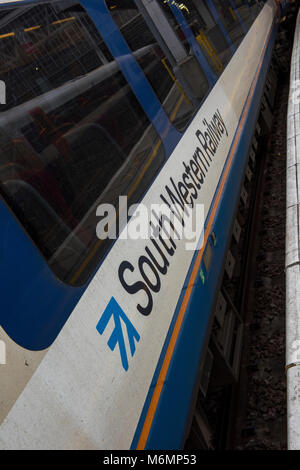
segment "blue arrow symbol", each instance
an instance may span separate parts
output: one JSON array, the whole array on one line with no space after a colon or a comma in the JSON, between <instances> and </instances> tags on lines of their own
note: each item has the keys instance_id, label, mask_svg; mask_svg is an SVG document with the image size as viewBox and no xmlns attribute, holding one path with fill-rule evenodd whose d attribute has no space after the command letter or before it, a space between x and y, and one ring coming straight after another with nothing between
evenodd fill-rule
<instances>
[{"instance_id":1,"label":"blue arrow symbol","mask_svg":"<svg viewBox=\"0 0 300 470\"><path fill-rule=\"evenodd\" d=\"M107 343L110 349L113 351L118 343L121 357L121 361L124 369L127 371L129 367L128 364L128 360L123 332L121 324L121 319L126 327L129 343L131 354L132 357L136 351L135 340L139 343L140 337L137 331L120 306L117 302L113 296L108 304L99 321L96 327L97 331L102 335L106 328L112 316L113 317L115 326L113 331Z\"/></svg>"}]
</instances>

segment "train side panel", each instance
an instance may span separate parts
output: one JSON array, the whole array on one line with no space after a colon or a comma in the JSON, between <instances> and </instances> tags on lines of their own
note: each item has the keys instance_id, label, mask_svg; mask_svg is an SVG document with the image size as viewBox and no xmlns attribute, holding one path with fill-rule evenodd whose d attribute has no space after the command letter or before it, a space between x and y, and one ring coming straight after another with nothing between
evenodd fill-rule
<instances>
[{"instance_id":1,"label":"train side panel","mask_svg":"<svg viewBox=\"0 0 300 470\"><path fill-rule=\"evenodd\" d=\"M206 244L216 219L222 210L228 218L219 236L225 238L216 250L218 271L222 264L234 207L230 205L230 197L223 196L231 193L228 183L233 166L242 171L245 155L235 151L246 124L246 118L262 69L270 58L268 46L274 40L273 32L276 9L274 2L269 1L262 10L235 54L141 202L149 210L152 204L160 204L163 196L167 201L171 191L180 200L179 186L186 168L202 148L203 180L195 201L203 206L205 223L198 232L198 252L186 249L187 239L177 240L167 247L161 243L159 253L148 240L132 240L120 237L87 287L73 301L76 306L49 350L30 352L30 367L18 384L15 379L26 355L24 349L5 336L9 359L18 358L7 373L2 371L6 385L0 398L8 403L0 430L0 448L99 449L125 449L131 447L178 447L181 442L189 412L190 397L182 411L167 405L168 397L183 379L193 389L197 367L206 335L218 280L216 276L208 276L204 287L200 275L203 251L201 247L203 239ZM218 145L210 152L201 147L201 138L208 128L207 123L215 123L218 127ZM195 361L187 366L188 376L180 376L180 370L174 366L175 362L185 367L180 352L180 361L176 362L178 347L185 348L188 341L190 357L195 344ZM148 271L148 291L140 270L149 264L149 249L157 260L166 259L167 272L163 274L157 269ZM200 332L192 336L187 335L186 325L198 325L201 316ZM162 422L170 428L176 423L177 429L167 437L163 432ZM243 149L250 143L253 127L247 134ZM136 283L143 281L144 288L138 289ZM238 182L232 198L237 198ZM258 109L259 103L257 96L254 109ZM153 225L158 223L152 213ZM119 343L122 336L125 344Z\"/></svg>"}]
</instances>

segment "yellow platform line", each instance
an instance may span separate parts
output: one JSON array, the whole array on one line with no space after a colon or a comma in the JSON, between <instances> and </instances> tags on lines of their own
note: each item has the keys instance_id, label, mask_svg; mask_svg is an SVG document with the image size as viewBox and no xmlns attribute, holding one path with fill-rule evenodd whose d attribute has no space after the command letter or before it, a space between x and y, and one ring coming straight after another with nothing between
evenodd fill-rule
<instances>
[{"instance_id":1,"label":"yellow platform line","mask_svg":"<svg viewBox=\"0 0 300 470\"><path fill-rule=\"evenodd\" d=\"M204 48L219 72L222 72L223 68L223 64L219 58L217 53L209 40L205 34L203 30L200 30L199 34L196 38L196 39L203 47Z\"/></svg>"},{"instance_id":2,"label":"yellow platform line","mask_svg":"<svg viewBox=\"0 0 300 470\"><path fill-rule=\"evenodd\" d=\"M190 100L189 99L181 86L178 82L176 78L169 67L168 66L166 62L166 58L163 58L161 61L168 72L171 78L177 87L180 92L184 97L189 104L192 104Z\"/></svg>"}]
</instances>

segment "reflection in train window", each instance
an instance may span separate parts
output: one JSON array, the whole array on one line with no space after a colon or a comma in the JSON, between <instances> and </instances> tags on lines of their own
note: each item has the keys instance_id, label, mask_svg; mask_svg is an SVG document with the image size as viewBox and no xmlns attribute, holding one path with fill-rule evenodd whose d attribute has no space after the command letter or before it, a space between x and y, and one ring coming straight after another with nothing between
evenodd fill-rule
<instances>
[{"instance_id":1,"label":"reflection in train window","mask_svg":"<svg viewBox=\"0 0 300 470\"><path fill-rule=\"evenodd\" d=\"M235 48L239 48L238 47L244 36L243 27L245 27L241 18L233 3L226 0L213 0L213 3L217 12L221 22L228 36L227 35L228 43L230 40Z\"/></svg>"},{"instance_id":2,"label":"reflection in train window","mask_svg":"<svg viewBox=\"0 0 300 470\"><path fill-rule=\"evenodd\" d=\"M225 66L229 61L232 54L226 42L223 34L219 26L216 22L206 2L202 0L186 0L184 3L184 9L182 6L180 9L184 16L201 49L213 70L216 74L220 74ZM166 3L169 4L168 0Z\"/></svg>"},{"instance_id":3,"label":"reflection in train window","mask_svg":"<svg viewBox=\"0 0 300 470\"><path fill-rule=\"evenodd\" d=\"M164 160L163 147L157 135L94 25L80 5L74 1L66 0L55 3L18 8L2 13L0 19L0 78L5 81L7 90L7 104L0 113L0 192L19 219L55 273L61 279L75 285L84 283L111 245L111 240L99 240L96 236L96 226L100 219L96 215L96 207L102 203L118 204L119 195L128 195L130 205L138 201L145 192ZM141 58L148 53L145 49L141 54Z\"/></svg>"},{"instance_id":4,"label":"reflection in train window","mask_svg":"<svg viewBox=\"0 0 300 470\"><path fill-rule=\"evenodd\" d=\"M157 0L159 3L165 14L168 19L169 23L174 31L177 37L180 41L184 47L187 53L191 52L190 51L190 46L186 38L184 33L181 28L171 11L170 6L170 2L171 4L172 0ZM177 2L174 2L174 5L177 6Z\"/></svg>"},{"instance_id":5,"label":"reflection in train window","mask_svg":"<svg viewBox=\"0 0 300 470\"><path fill-rule=\"evenodd\" d=\"M254 0L212 0L220 19L228 34L233 44L237 48L243 38L243 33L247 32L261 10L264 4L262 2Z\"/></svg>"},{"instance_id":6,"label":"reflection in train window","mask_svg":"<svg viewBox=\"0 0 300 470\"><path fill-rule=\"evenodd\" d=\"M257 2L253 0L249 2L245 0L186 0L182 3L173 2L170 0L161 0L161 4L170 19L170 5L179 9L184 16L201 49L215 73L220 74L231 58L234 50L238 47L249 28L259 12L261 8ZM188 42L186 38L183 45L188 49ZM182 39L182 34L178 33L178 37Z\"/></svg>"},{"instance_id":7,"label":"reflection in train window","mask_svg":"<svg viewBox=\"0 0 300 470\"><path fill-rule=\"evenodd\" d=\"M230 51L224 51L225 44L224 43L224 37L219 27L215 22L209 9L203 0L188 0L183 3L174 3L170 0L160 0L164 10L168 17L170 22L174 21L174 16L171 10L171 4L174 8L178 8L184 16L187 22L210 66L216 74L220 74L222 72L223 68L230 59L231 55ZM191 52L191 47L183 32L180 34L177 30L177 35L182 41L187 51Z\"/></svg>"},{"instance_id":8,"label":"reflection in train window","mask_svg":"<svg viewBox=\"0 0 300 470\"><path fill-rule=\"evenodd\" d=\"M261 10L265 4L261 1L257 0L232 0L231 3L233 3L235 7L235 10L239 15L245 26L248 31L249 29Z\"/></svg>"},{"instance_id":9,"label":"reflection in train window","mask_svg":"<svg viewBox=\"0 0 300 470\"><path fill-rule=\"evenodd\" d=\"M165 56L161 48L155 39L147 24L137 8L133 0L126 0L125 7L122 1L118 1L114 2L114 7L111 12L113 18L143 71L173 124L180 131L184 130L193 115L195 111L194 105L178 81L169 61ZM201 101L208 91L208 84L199 64L196 63L197 70L193 73L198 74L198 82L195 94L199 102Z\"/></svg>"},{"instance_id":10,"label":"reflection in train window","mask_svg":"<svg viewBox=\"0 0 300 470\"><path fill-rule=\"evenodd\" d=\"M228 35L227 30L222 28L223 24L219 16L219 22L217 21L218 17L212 9L212 4L203 0L185 0L184 4L185 8L180 8L191 30L196 38L198 43L214 71L220 74L229 61L232 56L233 50L230 46L233 46L231 39ZM235 34L239 37L242 35L241 30L240 23L236 20L232 26L236 32ZM225 10L227 18L228 1L225 2L225 7L220 13L224 14Z\"/></svg>"}]
</instances>

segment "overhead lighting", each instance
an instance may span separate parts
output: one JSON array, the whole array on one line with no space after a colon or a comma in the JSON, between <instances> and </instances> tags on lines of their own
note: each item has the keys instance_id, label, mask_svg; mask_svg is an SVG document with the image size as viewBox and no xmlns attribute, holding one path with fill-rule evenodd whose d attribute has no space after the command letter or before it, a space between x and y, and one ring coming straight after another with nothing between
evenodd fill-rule
<instances>
[{"instance_id":1,"label":"overhead lighting","mask_svg":"<svg viewBox=\"0 0 300 470\"><path fill-rule=\"evenodd\" d=\"M51 23L53 25L54 25L66 22L72 20L76 19L75 18L74 15L73 17L65 18L66 19L57 20Z\"/></svg>"},{"instance_id":2,"label":"overhead lighting","mask_svg":"<svg viewBox=\"0 0 300 470\"><path fill-rule=\"evenodd\" d=\"M36 26L30 27L29 28L25 28L24 31L27 32L38 29L42 26L40 25Z\"/></svg>"},{"instance_id":3,"label":"overhead lighting","mask_svg":"<svg viewBox=\"0 0 300 470\"><path fill-rule=\"evenodd\" d=\"M189 13L190 13L187 7L184 3L180 3L180 4L178 3L174 0L164 0L163 4L164 3L166 3L173 5L175 5L178 9L182 10L186 10L188 14Z\"/></svg>"},{"instance_id":4,"label":"overhead lighting","mask_svg":"<svg viewBox=\"0 0 300 470\"><path fill-rule=\"evenodd\" d=\"M0 35L0 39L8 37L12 37L16 35L15 34L14 32L10 32L12 33L8 33Z\"/></svg>"}]
</instances>

